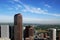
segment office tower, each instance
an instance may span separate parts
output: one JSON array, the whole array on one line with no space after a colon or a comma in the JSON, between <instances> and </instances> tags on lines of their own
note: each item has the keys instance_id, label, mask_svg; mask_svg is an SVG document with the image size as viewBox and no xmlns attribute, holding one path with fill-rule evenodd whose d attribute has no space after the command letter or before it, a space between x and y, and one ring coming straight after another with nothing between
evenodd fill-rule
<instances>
[{"instance_id":1,"label":"office tower","mask_svg":"<svg viewBox=\"0 0 60 40\"><path fill-rule=\"evenodd\" d=\"M9 25L9 38L11 38L11 27Z\"/></svg>"},{"instance_id":2,"label":"office tower","mask_svg":"<svg viewBox=\"0 0 60 40\"><path fill-rule=\"evenodd\" d=\"M48 30L50 31L49 32L50 40L56 40L56 29L52 28Z\"/></svg>"},{"instance_id":3,"label":"office tower","mask_svg":"<svg viewBox=\"0 0 60 40\"><path fill-rule=\"evenodd\" d=\"M60 29L57 29L57 40L60 40Z\"/></svg>"},{"instance_id":4,"label":"office tower","mask_svg":"<svg viewBox=\"0 0 60 40\"><path fill-rule=\"evenodd\" d=\"M34 27L32 26L30 26L29 31L29 36L30 40L34 40Z\"/></svg>"},{"instance_id":5,"label":"office tower","mask_svg":"<svg viewBox=\"0 0 60 40\"><path fill-rule=\"evenodd\" d=\"M31 26L30 25L29 32L29 36L34 36L34 28Z\"/></svg>"},{"instance_id":6,"label":"office tower","mask_svg":"<svg viewBox=\"0 0 60 40\"><path fill-rule=\"evenodd\" d=\"M25 38L29 38L29 26L26 26L25 31L24 29L24 40L25 40Z\"/></svg>"},{"instance_id":7,"label":"office tower","mask_svg":"<svg viewBox=\"0 0 60 40\"><path fill-rule=\"evenodd\" d=\"M1 38L9 38L9 25L1 25Z\"/></svg>"},{"instance_id":8,"label":"office tower","mask_svg":"<svg viewBox=\"0 0 60 40\"><path fill-rule=\"evenodd\" d=\"M24 40L27 40L28 37L28 40L33 40L34 38L34 28L31 26L26 26L26 29L24 31Z\"/></svg>"},{"instance_id":9,"label":"office tower","mask_svg":"<svg viewBox=\"0 0 60 40\"><path fill-rule=\"evenodd\" d=\"M14 40L14 26L9 25L9 38L12 40Z\"/></svg>"},{"instance_id":10,"label":"office tower","mask_svg":"<svg viewBox=\"0 0 60 40\"><path fill-rule=\"evenodd\" d=\"M14 17L14 40L22 40L22 15L20 14L16 14Z\"/></svg>"}]
</instances>

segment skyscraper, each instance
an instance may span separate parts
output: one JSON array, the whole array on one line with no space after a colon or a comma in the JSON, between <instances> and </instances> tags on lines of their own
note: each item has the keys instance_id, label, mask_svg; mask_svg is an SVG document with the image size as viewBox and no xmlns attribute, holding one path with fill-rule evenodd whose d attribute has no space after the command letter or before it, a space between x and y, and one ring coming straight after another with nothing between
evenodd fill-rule
<instances>
[{"instance_id":1,"label":"skyscraper","mask_svg":"<svg viewBox=\"0 0 60 40\"><path fill-rule=\"evenodd\" d=\"M22 16L19 12L19 14L16 14L14 17L14 40L22 40Z\"/></svg>"},{"instance_id":2,"label":"skyscraper","mask_svg":"<svg viewBox=\"0 0 60 40\"><path fill-rule=\"evenodd\" d=\"M29 36L34 36L34 27L31 26L29 29Z\"/></svg>"},{"instance_id":3,"label":"skyscraper","mask_svg":"<svg viewBox=\"0 0 60 40\"><path fill-rule=\"evenodd\" d=\"M1 38L9 38L9 25L1 25Z\"/></svg>"},{"instance_id":4,"label":"skyscraper","mask_svg":"<svg viewBox=\"0 0 60 40\"><path fill-rule=\"evenodd\" d=\"M49 28L49 32L50 40L56 40L56 29L55 28L51 28L50 30Z\"/></svg>"},{"instance_id":5,"label":"skyscraper","mask_svg":"<svg viewBox=\"0 0 60 40\"><path fill-rule=\"evenodd\" d=\"M31 26L26 26L26 29L24 31L24 40L30 40L34 40L34 28ZM28 38L29 39L27 39L27 38Z\"/></svg>"},{"instance_id":6,"label":"skyscraper","mask_svg":"<svg viewBox=\"0 0 60 40\"><path fill-rule=\"evenodd\" d=\"M12 40L14 40L14 26L9 25L9 38Z\"/></svg>"},{"instance_id":7,"label":"skyscraper","mask_svg":"<svg viewBox=\"0 0 60 40\"><path fill-rule=\"evenodd\" d=\"M24 40L25 40L25 38L29 38L29 26L26 26L25 31L24 29Z\"/></svg>"},{"instance_id":8,"label":"skyscraper","mask_svg":"<svg viewBox=\"0 0 60 40\"><path fill-rule=\"evenodd\" d=\"M30 40L34 40L34 27L32 26L30 26L29 31L29 36Z\"/></svg>"},{"instance_id":9,"label":"skyscraper","mask_svg":"<svg viewBox=\"0 0 60 40\"><path fill-rule=\"evenodd\" d=\"M57 29L57 40L60 40L60 29Z\"/></svg>"}]
</instances>

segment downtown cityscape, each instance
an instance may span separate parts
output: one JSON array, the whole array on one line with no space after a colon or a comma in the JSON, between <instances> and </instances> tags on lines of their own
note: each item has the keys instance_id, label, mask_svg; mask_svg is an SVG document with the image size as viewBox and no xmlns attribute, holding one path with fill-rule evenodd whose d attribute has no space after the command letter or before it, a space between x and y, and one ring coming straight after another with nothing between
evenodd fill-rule
<instances>
[{"instance_id":1,"label":"downtown cityscape","mask_svg":"<svg viewBox=\"0 0 60 40\"><path fill-rule=\"evenodd\" d=\"M47 25L41 26L43 25L40 25L41 27L42 28L38 27L38 25L34 24L24 24L23 26L22 21L22 16L20 13L16 14L15 14L14 17L14 25L10 24L12 25L8 24L0 24L0 38L1 36L0 40L60 40L60 29L55 27L56 26L58 26L60 27L59 25L55 25L55 26L53 25L50 26L52 26L54 26L49 28L44 27L46 28L43 27L45 26L49 26L50 25Z\"/></svg>"},{"instance_id":2,"label":"downtown cityscape","mask_svg":"<svg viewBox=\"0 0 60 40\"><path fill-rule=\"evenodd\" d=\"M0 0L0 40L60 40L60 0Z\"/></svg>"}]
</instances>

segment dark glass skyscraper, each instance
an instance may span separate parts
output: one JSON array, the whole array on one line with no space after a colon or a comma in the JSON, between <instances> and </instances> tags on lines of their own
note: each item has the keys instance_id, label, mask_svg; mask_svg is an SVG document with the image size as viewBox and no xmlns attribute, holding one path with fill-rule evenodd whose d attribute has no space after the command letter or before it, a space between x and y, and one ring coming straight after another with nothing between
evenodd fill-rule
<instances>
[{"instance_id":1,"label":"dark glass skyscraper","mask_svg":"<svg viewBox=\"0 0 60 40\"><path fill-rule=\"evenodd\" d=\"M22 40L22 16L19 12L19 14L16 14L14 17L14 40Z\"/></svg>"},{"instance_id":2,"label":"dark glass skyscraper","mask_svg":"<svg viewBox=\"0 0 60 40\"><path fill-rule=\"evenodd\" d=\"M31 26L26 26L26 29L24 31L24 40L34 40L33 35L34 37L34 28Z\"/></svg>"}]
</instances>

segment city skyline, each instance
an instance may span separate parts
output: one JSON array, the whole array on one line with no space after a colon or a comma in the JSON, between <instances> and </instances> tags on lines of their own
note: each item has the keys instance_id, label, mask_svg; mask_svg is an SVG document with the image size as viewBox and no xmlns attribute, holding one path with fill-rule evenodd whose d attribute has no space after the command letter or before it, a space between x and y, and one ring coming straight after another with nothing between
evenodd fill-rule
<instances>
[{"instance_id":1,"label":"city skyline","mask_svg":"<svg viewBox=\"0 0 60 40\"><path fill-rule=\"evenodd\" d=\"M59 9L60 5L60 0L0 0L0 23L5 23L3 22L7 23L14 22L13 20L14 20L13 16L14 18L14 14L19 13L21 13L23 17L23 23L32 23L45 24L60 24L60 7Z\"/></svg>"}]
</instances>

